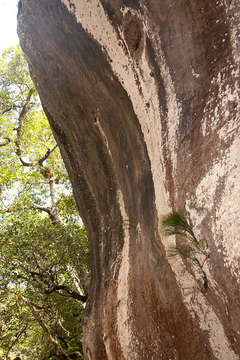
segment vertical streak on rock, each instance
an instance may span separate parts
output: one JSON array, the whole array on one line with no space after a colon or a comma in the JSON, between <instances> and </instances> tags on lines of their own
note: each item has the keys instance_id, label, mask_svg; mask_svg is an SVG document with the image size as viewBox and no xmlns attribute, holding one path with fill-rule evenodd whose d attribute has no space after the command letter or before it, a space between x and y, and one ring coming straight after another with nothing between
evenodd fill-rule
<instances>
[{"instance_id":1,"label":"vertical streak on rock","mask_svg":"<svg viewBox=\"0 0 240 360\"><path fill-rule=\"evenodd\" d=\"M130 320L129 301L130 301L129 294L129 275L130 267L129 250L129 246L130 236L128 226L129 228L129 218L128 218L124 203L123 195L119 189L118 194L118 199L120 206L122 217L126 224L124 227L125 236L124 234L124 243L121 256L121 262L118 276L118 280L117 297L118 301L117 320L117 327L119 335L119 339L124 358L127 360L131 354L129 351L131 347L132 336L130 324L129 325Z\"/></svg>"}]
</instances>

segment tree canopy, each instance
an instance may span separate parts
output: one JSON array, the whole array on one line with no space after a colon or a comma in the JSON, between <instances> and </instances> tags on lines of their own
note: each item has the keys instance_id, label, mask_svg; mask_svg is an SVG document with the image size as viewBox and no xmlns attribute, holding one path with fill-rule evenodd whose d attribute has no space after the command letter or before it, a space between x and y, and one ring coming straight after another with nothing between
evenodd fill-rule
<instances>
[{"instance_id":1,"label":"tree canopy","mask_svg":"<svg viewBox=\"0 0 240 360\"><path fill-rule=\"evenodd\" d=\"M87 235L78 214L71 190L71 186L60 154L28 71L21 49L17 47L11 47L3 51L0 60L0 216L1 220L0 233L0 355L7 359L13 359L16 355L23 359L82 359L81 332L81 317L87 297L87 287L89 275L89 257Z\"/></svg>"}]
</instances>

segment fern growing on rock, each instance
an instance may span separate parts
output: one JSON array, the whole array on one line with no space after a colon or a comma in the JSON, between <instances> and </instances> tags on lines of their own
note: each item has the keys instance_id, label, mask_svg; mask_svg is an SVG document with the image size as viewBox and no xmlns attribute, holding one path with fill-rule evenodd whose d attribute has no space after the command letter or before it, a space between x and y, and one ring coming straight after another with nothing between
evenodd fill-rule
<instances>
[{"instance_id":1,"label":"fern growing on rock","mask_svg":"<svg viewBox=\"0 0 240 360\"><path fill-rule=\"evenodd\" d=\"M189 260L198 270L201 275L203 282L203 290L205 293L208 289L208 279L205 271L204 270L204 265L210 255L207 249L207 244L205 240L198 240L194 232L191 220L187 220L183 213L179 211L173 211L162 218L161 224L164 235L167 236L176 235L181 236L182 239L185 240L183 244L178 245L178 244L169 247L168 252L168 256L171 257L180 256Z\"/></svg>"}]
</instances>

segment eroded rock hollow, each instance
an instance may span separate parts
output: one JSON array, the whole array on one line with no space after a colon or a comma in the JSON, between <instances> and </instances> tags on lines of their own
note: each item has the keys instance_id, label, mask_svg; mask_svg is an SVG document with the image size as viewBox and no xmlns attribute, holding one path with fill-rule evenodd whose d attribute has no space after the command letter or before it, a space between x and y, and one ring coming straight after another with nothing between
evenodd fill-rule
<instances>
[{"instance_id":1,"label":"eroded rock hollow","mask_svg":"<svg viewBox=\"0 0 240 360\"><path fill-rule=\"evenodd\" d=\"M119 359L188 360L238 360L240 355L240 294L239 290L240 244L240 190L239 83L240 15L239 0L47 0L22 0L18 16L18 33L34 80L69 173L80 213L88 230L92 259L92 276L84 322L84 357L89 360ZM191 217L198 236L207 240L210 256L204 265L210 286L206 292L202 291L202 278L194 267L179 258L172 260L166 256L166 251L174 239L164 237L160 230L160 217L173 209L184 209Z\"/></svg>"}]
</instances>

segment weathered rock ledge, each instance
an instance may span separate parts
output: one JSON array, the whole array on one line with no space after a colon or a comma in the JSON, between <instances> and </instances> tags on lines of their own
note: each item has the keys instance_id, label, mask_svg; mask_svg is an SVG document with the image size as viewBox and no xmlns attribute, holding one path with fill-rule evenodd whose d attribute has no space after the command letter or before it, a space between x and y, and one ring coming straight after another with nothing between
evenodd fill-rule
<instances>
[{"instance_id":1,"label":"weathered rock ledge","mask_svg":"<svg viewBox=\"0 0 240 360\"><path fill-rule=\"evenodd\" d=\"M85 358L95 360L113 359L196 360L238 360L240 355L240 282L239 278L240 256L240 166L239 107L240 9L239 0L60 0L22 0L18 29L22 47L29 63L32 75L59 146L72 182L79 210L88 230L92 257L92 278L84 322L84 344ZM179 260L171 261L166 257L166 251L173 240L162 236L159 226L161 215L179 207L190 214L200 237L207 239L210 253L206 266L210 289L203 294L201 279L195 269ZM190 296L183 295L186 287L192 290Z\"/></svg>"}]
</instances>

